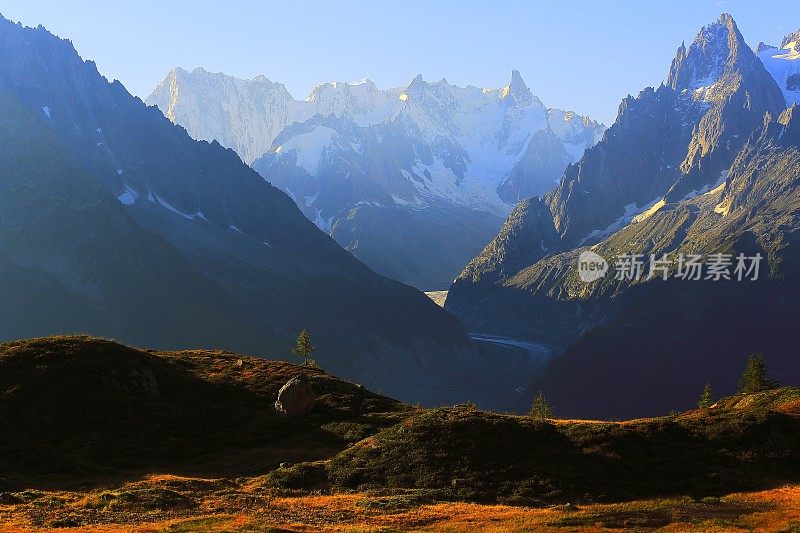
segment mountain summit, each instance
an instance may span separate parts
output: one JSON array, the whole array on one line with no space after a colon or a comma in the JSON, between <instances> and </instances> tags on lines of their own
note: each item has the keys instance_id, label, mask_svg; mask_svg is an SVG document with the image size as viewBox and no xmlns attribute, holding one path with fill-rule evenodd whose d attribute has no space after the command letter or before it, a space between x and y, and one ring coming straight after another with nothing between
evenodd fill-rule
<instances>
[{"instance_id":1,"label":"mountain summit","mask_svg":"<svg viewBox=\"0 0 800 533\"><path fill-rule=\"evenodd\" d=\"M722 14L716 22L702 28L688 49L682 44L673 61L667 79L667 85L678 91L687 90L693 91L711 86L718 82L723 74L739 68L738 61L752 59L749 54L741 55L741 50L747 47L732 17L728 14Z\"/></svg>"},{"instance_id":2,"label":"mountain summit","mask_svg":"<svg viewBox=\"0 0 800 533\"><path fill-rule=\"evenodd\" d=\"M206 346L288 358L296 333L306 327L311 333L325 368L367 385L416 400L437 403L466 398L457 387L442 387L454 368L466 365L476 355L461 325L419 291L376 274L309 222L285 193L272 186L231 151L214 142L196 141L153 107L130 95L119 82L109 83L90 61L82 61L70 42L59 39L42 28L31 29L0 18L0 161L5 171L0 184L0 294L6 304L0 312L0 340L64 332L87 331L146 346L170 348ZM168 85L180 84L185 76L200 81L207 87L235 87L237 82L199 69L191 73L175 70ZM282 99L287 96L284 88L261 78L239 85L240 90Z\"/></svg>"},{"instance_id":3,"label":"mountain summit","mask_svg":"<svg viewBox=\"0 0 800 533\"><path fill-rule=\"evenodd\" d=\"M311 221L379 273L425 289L445 288L462 267L493 236L516 201L551 190L565 167L600 139L605 127L572 112L546 108L529 90L518 71L513 71L509 85L498 89L453 86L444 79L431 83L419 75L404 87L380 90L369 80L354 84L336 82L317 85L303 102L289 99L282 87L219 75L196 74L180 71L160 84L148 100L197 139L214 140L234 149L268 181L287 192Z\"/></svg>"},{"instance_id":4,"label":"mountain summit","mask_svg":"<svg viewBox=\"0 0 800 533\"><path fill-rule=\"evenodd\" d=\"M501 90L501 99L506 100L511 100L511 105L522 105L529 104L533 101L534 97L530 90L525 83L519 71L513 69L510 83Z\"/></svg>"},{"instance_id":5,"label":"mountain summit","mask_svg":"<svg viewBox=\"0 0 800 533\"><path fill-rule=\"evenodd\" d=\"M681 177L672 187L667 195L668 200L679 200L694 191L715 183L719 174L728 168L734 157L747 139L740 132L750 132L762 124L765 113L777 116L785 106L785 101L773 78L753 51L747 46L732 17L724 13L715 23L702 28L684 56L678 51L668 77L668 85L683 93L690 93L694 100L711 106L704 113L689 145L686 157L681 164Z\"/></svg>"},{"instance_id":6,"label":"mountain summit","mask_svg":"<svg viewBox=\"0 0 800 533\"><path fill-rule=\"evenodd\" d=\"M723 15L714 23L703 28L689 47L679 46L665 84L623 99L615 122L596 145L588 149L577 164L568 166L557 188L545 197L521 202L508 218L498 235L462 272L451 286L445 306L474 330L517 338L550 340L569 347L541 379L533 385L579 416L645 416L679 400L689 406L703 382L678 386L690 366L702 365L706 378L718 380L731 392L736 380L722 369L730 354L746 355L741 350L768 351L786 376L800 375L794 355L795 335L772 339L768 332L790 330L783 307L797 290L797 212L800 163L793 125L794 108L786 111L784 97L775 81L743 39L730 15ZM770 264L759 284L700 280L695 283L674 279L677 263L672 262L667 282L649 265L650 258L740 253L748 256L759 254ZM644 275L634 280L618 276L613 265L601 280L586 284L575 269L581 255L591 251L612 265L622 254L641 256ZM627 400L639 397L635 407Z\"/></svg>"}]
</instances>

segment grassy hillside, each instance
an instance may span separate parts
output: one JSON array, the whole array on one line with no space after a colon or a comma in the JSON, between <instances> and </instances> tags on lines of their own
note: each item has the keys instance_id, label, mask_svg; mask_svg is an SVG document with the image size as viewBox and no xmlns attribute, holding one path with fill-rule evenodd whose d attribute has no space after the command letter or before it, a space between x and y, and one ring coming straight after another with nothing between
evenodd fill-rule
<instances>
[{"instance_id":1,"label":"grassy hillside","mask_svg":"<svg viewBox=\"0 0 800 533\"><path fill-rule=\"evenodd\" d=\"M239 475L260 473L277 467L279 463L324 458L402 418L410 407L326 375L320 370L217 351L156 352L138 350L97 338L73 336L42 338L0 345L0 474L7 483L59 483L121 475L131 472L157 469L204 475ZM319 399L313 415L304 420L287 420L276 415L272 407L280 387L290 378L306 372Z\"/></svg>"},{"instance_id":2,"label":"grassy hillside","mask_svg":"<svg viewBox=\"0 0 800 533\"><path fill-rule=\"evenodd\" d=\"M618 501L640 497L673 494L716 496L736 490L764 488L800 480L800 389L785 388L757 395L723 400L710 409L692 411L679 415L619 423L590 421L536 421L531 418L482 412L470 407L431 410L418 413L335 456L325 467L332 490L361 490L382 488L429 489L451 499L539 505L579 501Z\"/></svg>"},{"instance_id":3,"label":"grassy hillside","mask_svg":"<svg viewBox=\"0 0 800 533\"><path fill-rule=\"evenodd\" d=\"M202 479L156 475L112 490L100 489L85 492L65 491L27 491L7 496L0 503L0 520L5 530L17 533L56 529L60 533L72 532L117 533L190 533L318 532L367 533L427 532L431 533L584 532L590 533L632 531L727 533L736 532L796 532L800 524L800 487L794 486L749 493L737 493L718 498L695 499L687 497L636 500L622 503L554 506L546 508L436 501L411 495L365 493L326 495L279 495L257 485L221 479Z\"/></svg>"},{"instance_id":4,"label":"grassy hillside","mask_svg":"<svg viewBox=\"0 0 800 533\"><path fill-rule=\"evenodd\" d=\"M652 528L689 521L719 532L779 518L761 515L768 510L781 511L779 523L789 528L797 517L785 511L800 502L800 434L800 389L787 388L723 399L710 408L665 417L617 422L573 420L544 420L480 411L469 405L435 409L414 408L312 369L225 352L207 351L160 352L130 348L108 340L75 336L33 339L0 345L0 492L0 522L22 528L115 525L121 530L178 531L244 531L283 526L285 530L359 530L469 530L468 524L498 524L496 531L518 528ZM308 375L319 402L307 418L279 418L272 406L281 385L302 371ZM722 497L738 491L762 491L765 504L751 503L750 496ZM535 507L514 510L497 504Z\"/></svg>"}]
</instances>

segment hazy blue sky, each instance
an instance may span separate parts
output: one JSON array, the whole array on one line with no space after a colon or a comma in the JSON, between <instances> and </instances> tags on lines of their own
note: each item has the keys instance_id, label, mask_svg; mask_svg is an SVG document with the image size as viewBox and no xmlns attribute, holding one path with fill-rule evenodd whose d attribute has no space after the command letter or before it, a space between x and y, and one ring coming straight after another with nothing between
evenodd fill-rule
<instances>
[{"instance_id":1,"label":"hazy blue sky","mask_svg":"<svg viewBox=\"0 0 800 533\"><path fill-rule=\"evenodd\" d=\"M59 36L71 39L82 57L95 60L103 75L121 80L131 93L145 98L172 66L190 69L199 66L245 78L261 74L283 83L296 98L305 98L315 83L330 81L354 81L369 77L380 87L406 85L417 73L432 81L446 77L452 84L497 87L507 84L512 67L519 69L528 84L547 106L575 109L611 124L621 98L644 87L661 83L680 40L690 41L701 26L712 21L723 11L732 13L749 44L756 45L760 40L777 44L783 35L800 27L800 5L791 0L771 2L744 0L645 1L497 2L480 1L400 2L335 0L331 2L192 1L144 0L121 2L78 0L5 0L1 8L3 16L30 26L42 24Z\"/></svg>"}]
</instances>

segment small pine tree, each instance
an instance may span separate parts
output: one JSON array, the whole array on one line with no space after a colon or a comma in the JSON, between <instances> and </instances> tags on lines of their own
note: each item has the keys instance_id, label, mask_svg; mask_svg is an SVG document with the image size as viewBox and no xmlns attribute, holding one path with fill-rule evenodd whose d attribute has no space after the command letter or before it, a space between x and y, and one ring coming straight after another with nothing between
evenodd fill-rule
<instances>
[{"instance_id":1,"label":"small pine tree","mask_svg":"<svg viewBox=\"0 0 800 533\"><path fill-rule=\"evenodd\" d=\"M713 405L714 401L713 395L710 383L706 382L703 389L697 406L701 409L708 409Z\"/></svg>"},{"instance_id":2,"label":"small pine tree","mask_svg":"<svg viewBox=\"0 0 800 533\"><path fill-rule=\"evenodd\" d=\"M292 350L293 354L298 357L303 358L305 366L311 366L311 355L316 349L313 345L308 331L304 328L299 333L295 345Z\"/></svg>"},{"instance_id":3,"label":"small pine tree","mask_svg":"<svg viewBox=\"0 0 800 533\"><path fill-rule=\"evenodd\" d=\"M552 409L542 393L540 392L534 397L529 415L534 419L539 420L551 419L554 417Z\"/></svg>"},{"instance_id":4,"label":"small pine tree","mask_svg":"<svg viewBox=\"0 0 800 533\"><path fill-rule=\"evenodd\" d=\"M743 373L739 380L738 389L738 394L748 394L755 393L775 388L778 386L777 382L767 377L768 371L766 362L762 354L756 353L749 356Z\"/></svg>"}]
</instances>

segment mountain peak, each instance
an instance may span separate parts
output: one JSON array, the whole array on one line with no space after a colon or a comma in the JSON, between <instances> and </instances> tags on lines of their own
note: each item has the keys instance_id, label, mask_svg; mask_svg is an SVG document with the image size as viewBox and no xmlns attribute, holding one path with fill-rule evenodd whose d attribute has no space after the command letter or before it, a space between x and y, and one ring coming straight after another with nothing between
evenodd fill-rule
<instances>
[{"instance_id":1,"label":"mountain peak","mask_svg":"<svg viewBox=\"0 0 800 533\"><path fill-rule=\"evenodd\" d=\"M381 92L371 80L366 79L356 82L348 82L334 81L316 85L304 101L315 104L316 112L325 115L348 116L375 105L380 98Z\"/></svg>"},{"instance_id":2,"label":"mountain peak","mask_svg":"<svg viewBox=\"0 0 800 533\"><path fill-rule=\"evenodd\" d=\"M521 104L528 104L533 100L533 96L530 90L527 86L518 70L513 69L511 75L510 83L501 90L501 100L511 99L514 103Z\"/></svg>"},{"instance_id":3,"label":"mountain peak","mask_svg":"<svg viewBox=\"0 0 800 533\"><path fill-rule=\"evenodd\" d=\"M410 89L427 86L427 82L423 78L422 74L418 74L417 76L413 78L411 82L408 84L407 89Z\"/></svg>"},{"instance_id":4,"label":"mountain peak","mask_svg":"<svg viewBox=\"0 0 800 533\"><path fill-rule=\"evenodd\" d=\"M423 78L421 74L418 74L406 87L401 94L401 99L406 100L409 95L418 98L422 96L428 89L429 85Z\"/></svg>"},{"instance_id":5,"label":"mountain peak","mask_svg":"<svg viewBox=\"0 0 800 533\"><path fill-rule=\"evenodd\" d=\"M666 84L677 90L694 90L715 84L727 69L732 69L739 62L742 52L747 46L731 15L724 12L715 22L702 27L689 47L687 49L684 43L681 44L671 65Z\"/></svg>"},{"instance_id":6,"label":"mountain peak","mask_svg":"<svg viewBox=\"0 0 800 533\"><path fill-rule=\"evenodd\" d=\"M729 28L736 28L736 24L731 14L727 13L722 13L717 20L716 24L723 25Z\"/></svg>"},{"instance_id":7,"label":"mountain peak","mask_svg":"<svg viewBox=\"0 0 800 533\"><path fill-rule=\"evenodd\" d=\"M800 30L789 34L785 36L783 40L781 41L780 48L790 48L793 42L794 44L794 48L800 49Z\"/></svg>"}]
</instances>

